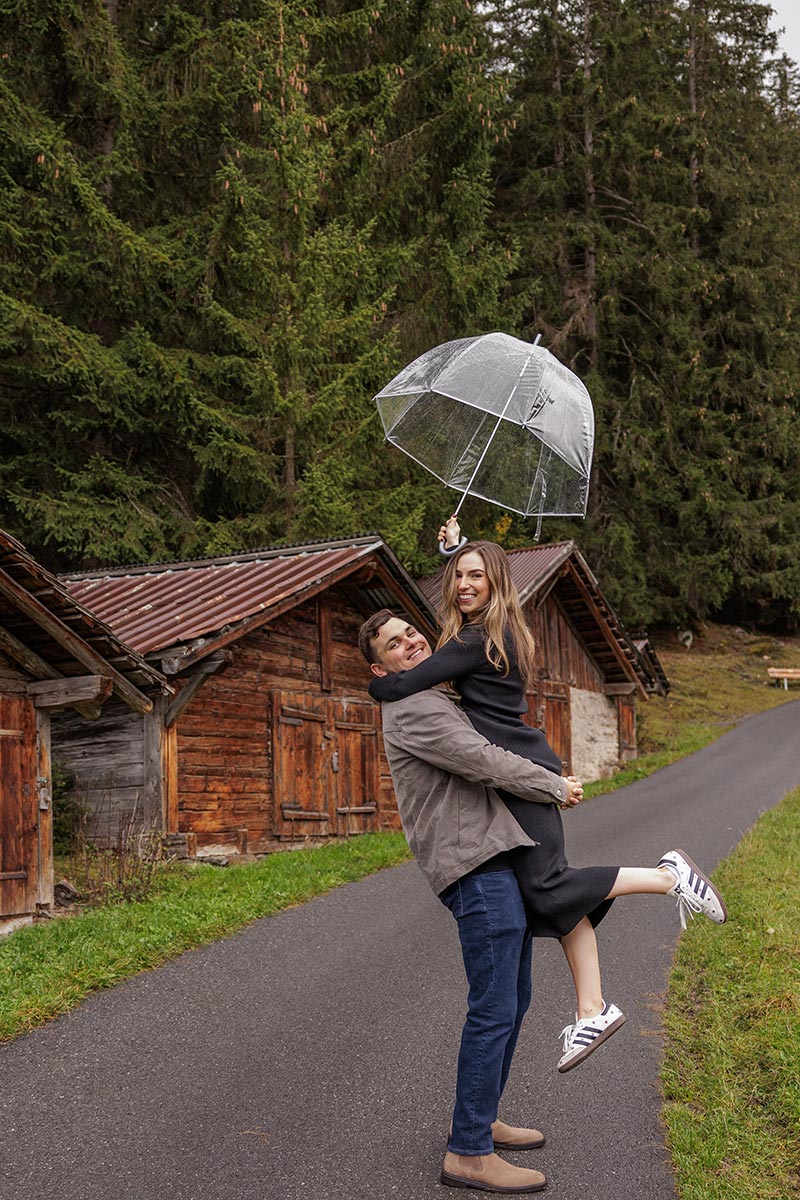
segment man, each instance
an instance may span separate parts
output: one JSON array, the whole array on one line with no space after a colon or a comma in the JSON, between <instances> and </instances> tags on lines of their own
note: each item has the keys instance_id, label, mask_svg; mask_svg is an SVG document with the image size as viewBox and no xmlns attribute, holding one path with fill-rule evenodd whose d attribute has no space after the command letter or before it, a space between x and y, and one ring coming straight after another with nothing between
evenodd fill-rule
<instances>
[{"instance_id":1,"label":"man","mask_svg":"<svg viewBox=\"0 0 800 1200\"><path fill-rule=\"evenodd\" d=\"M469 988L468 1012L461 1039L452 1126L440 1180L446 1185L514 1195L542 1190L546 1185L544 1173L511 1165L494 1153L498 1149L528 1150L542 1145L545 1139L537 1130L516 1128L498 1120L498 1105L507 1079L521 1024L531 998L531 947L522 900L508 854L516 847L534 845L491 789L498 786L533 802L576 804L582 795L580 783L557 777L548 770L491 744L475 730L449 693L434 689L382 707L384 741L404 831L411 850L429 883L456 918ZM405 621L384 608L368 619L359 630L359 646L375 676L410 669L432 653L426 638Z\"/></svg>"}]
</instances>

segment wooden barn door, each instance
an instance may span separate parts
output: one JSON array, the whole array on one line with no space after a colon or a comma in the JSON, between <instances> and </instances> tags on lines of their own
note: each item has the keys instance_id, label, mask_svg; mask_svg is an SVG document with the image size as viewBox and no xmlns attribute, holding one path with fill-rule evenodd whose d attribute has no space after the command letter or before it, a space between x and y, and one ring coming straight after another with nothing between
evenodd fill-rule
<instances>
[{"instance_id":1,"label":"wooden barn door","mask_svg":"<svg viewBox=\"0 0 800 1200\"><path fill-rule=\"evenodd\" d=\"M378 755L378 732L375 722L376 706L370 702L332 701L336 740L336 832L341 836L376 830L380 785Z\"/></svg>"},{"instance_id":2,"label":"wooden barn door","mask_svg":"<svg viewBox=\"0 0 800 1200\"><path fill-rule=\"evenodd\" d=\"M569 689L568 685L548 680L542 680L538 686L537 692L527 694L528 710L523 719L532 726L540 729L545 733L548 743L565 764L568 773L571 762L571 717Z\"/></svg>"},{"instance_id":3,"label":"wooden barn door","mask_svg":"<svg viewBox=\"0 0 800 1200\"><path fill-rule=\"evenodd\" d=\"M545 680L540 687L544 706L544 732L551 747L566 765L565 769L569 774L572 753L571 742L571 718L569 688L566 684Z\"/></svg>"},{"instance_id":4,"label":"wooden barn door","mask_svg":"<svg viewBox=\"0 0 800 1200\"><path fill-rule=\"evenodd\" d=\"M273 695L273 733L275 817L277 835L287 837L323 836L331 833L330 779L333 753L328 725L328 700L312 694L277 691Z\"/></svg>"},{"instance_id":5,"label":"wooden barn door","mask_svg":"<svg viewBox=\"0 0 800 1200\"><path fill-rule=\"evenodd\" d=\"M376 706L362 701L338 700L313 694L277 691L273 695L273 736L275 816L277 836L287 838L317 837L331 835L343 836L376 829L379 788Z\"/></svg>"},{"instance_id":6,"label":"wooden barn door","mask_svg":"<svg viewBox=\"0 0 800 1200\"><path fill-rule=\"evenodd\" d=\"M636 713L635 697L631 695L618 695L616 698L617 702L619 742L619 757L621 762L627 762L635 758L637 754Z\"/></svg>"},{"instance_id":7,"label":"wooden barn door","mask_svg":"<svg viewBox=\"0 0 800 1200\"><path fill-rule=\"evenodd\" d=\"M0 695L0 918L33 913L37 903L39 867L36 727L35 709L32 701L22 697Z\"/></svg>"}]
</instances>

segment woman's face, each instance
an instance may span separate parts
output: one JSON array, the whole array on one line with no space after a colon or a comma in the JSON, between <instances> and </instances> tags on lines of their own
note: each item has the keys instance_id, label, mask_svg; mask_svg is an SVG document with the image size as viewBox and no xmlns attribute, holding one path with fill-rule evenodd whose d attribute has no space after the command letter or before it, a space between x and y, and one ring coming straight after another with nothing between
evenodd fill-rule
<instances>
[{"instance_id":1,"label":"woman's face","mask_svg":"<svg viewBox=\"0 0 800 1200\"><path fill-rule=\"evenodd\" d=\"M457 586L457 603L462 614L469 617L483 610L490 603L491 587L486 573L484 560L481 554L475 551L471 551L460 556L455 565L455 571Z\"/></svg>"}]
</instances>

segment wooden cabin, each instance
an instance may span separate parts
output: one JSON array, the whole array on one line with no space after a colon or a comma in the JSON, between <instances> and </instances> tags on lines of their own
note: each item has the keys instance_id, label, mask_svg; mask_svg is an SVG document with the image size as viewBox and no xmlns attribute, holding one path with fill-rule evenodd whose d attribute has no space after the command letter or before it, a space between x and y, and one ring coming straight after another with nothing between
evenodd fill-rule
<instances>
[{"instance_id":1,"label":"wooden cabin","mask_svg":"<svg viewBox=\"0 0 800 1200\"><path fill-rule=\"evenodd\" d=\"M549 741L570 771L587 780L609 777L621 764L637 756L635 698L646 699L653 693L666 694L669 685L655 651L644 634L634 643L604 596L597 580L572 540L508 552L510 570L538 648L539 680L536 690L528 696L528 722L544 730ZM421 589L435 608L440 598L441 571L419 584Z\"/></svg>"},{"instance_id":2,"label":"wooden cabin","mask_svg":"<svg viewBox=\"0 0 800 1200\"><path fill-rule=\"evenodd\" d=\"M52 806L50 755L52 715L68 707L77 728L92 730L104 702L110 700L140 718L154 708L152 696L168 686L160 674L122 644L104 624L73 600L62 584L31 557L17 540L0 530L0 933L31 922L37 912L49 910L53 903Z\"/></svg>"},{"instance_id":3,"label":"wooden cabin","mask_svg":"<svg viewBox=\"0 0 800 1200\"><path fill-rule=\"evenodd\" d=\"M355 643L360 623L382 606L401 612L433 638L433 615L428 602L379 534L335 541L274 549L239 555L79 574L65 579L69 593L111 625L117 635L168 677L176 695L158 699L149 726L119 703L109 703L91 732L70 712L54 721L54 755L77 777L83 800L98 814L97 840L111 841L142 793L149 821L158 821L177 853L261 853L290 845L400 826L380 735L380 710L368 696L369 673Z\"/></svg>"}]
</instances>

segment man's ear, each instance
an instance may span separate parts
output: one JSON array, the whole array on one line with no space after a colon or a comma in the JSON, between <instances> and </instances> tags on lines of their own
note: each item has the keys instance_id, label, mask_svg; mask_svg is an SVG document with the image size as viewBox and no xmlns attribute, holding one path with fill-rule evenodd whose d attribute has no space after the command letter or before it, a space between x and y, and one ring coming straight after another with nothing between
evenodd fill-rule
<instances>
[{"instance_id":1,"label":"man's ear","mask_svg":"<svg viewBox=\"0 0 800 1200\"><path fill-rule=\"evenodd\" d=\"M373 674L378 677L385 677L388 673L386 669L377 663L370 664L370 669Z\"/></svg>"}]
</instances>

